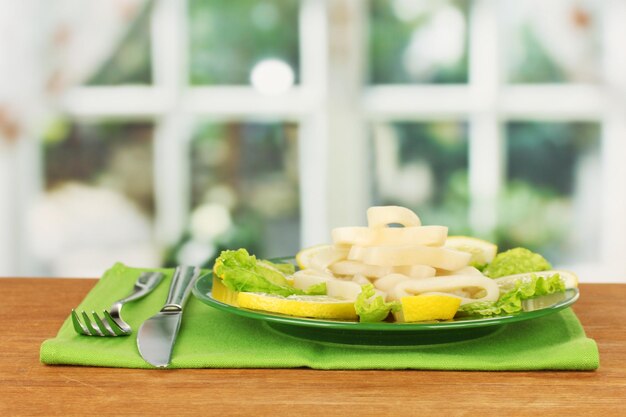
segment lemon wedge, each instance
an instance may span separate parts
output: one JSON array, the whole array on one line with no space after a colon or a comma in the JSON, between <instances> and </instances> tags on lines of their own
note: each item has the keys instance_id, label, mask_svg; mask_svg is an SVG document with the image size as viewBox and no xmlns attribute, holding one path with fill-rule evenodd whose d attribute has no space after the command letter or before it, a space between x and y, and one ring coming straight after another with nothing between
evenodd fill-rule
<instances>
[{"instance_id":1,"label":"lemon wedge","mask_svg":"<svg viewBox=\"0 0 626 417\"><path fill-rule=\"evenodd\" d=\"M212 292L212 296L215 300L231 305L237 306L237 297L239 293L235 291L231 290L225 286L220 278L215 275L213 277Z\"/></svg>"},{"instance_id":2,"label":"lemon wedge","mask_svg":"<svg viewBox=\"0 0 626 417\"><path fill-rule=\"evenodd\" d=\"M326 296L313 296L293 295L286 297L266 294L245 292L240 292L237 297L237 302L240 307L277 313L294 316L327 319L355 320L357 317L353 301L345 301L347 300Z\"/></svg>"},{"instance_id":3,"label":"lemon wedge","mask_svg":"<svg viewBox=\"0 0 626 417\"><path fill-rule=\"evenodd\" d=\"M302 250L296 254L296 262L301 269L310 269L323 270L330 265L347 257L349 249L346 247L331 245L316 245Z\"/></svg>"},{"instance_id":4,"label":"lemon wedge","mask_svg":"<svg viewBox=\"0 0 626 417\"><path fill-rule=\"evenodd\" d=\"M461 303L461 299L455 296L439 295L417 295L413 296L402 297L400 300L402 307L401 311L393 314L397 321L406 322L432 321L435 320L449 320L453 318L457 311Z\"/></svg>"},{"instance_id":5,"label":"lemon wedge","mask_svg":"<svg viewBox=\"0 0 626 417\"><path fill-rule=\"evenodd\" d=\"M472 255L469 261L470 265L484 265L490 263L496 255L497 251L497 246L490 242L477 238L462 236L449 236L446 241L444 246L458 251L470 253Z\"/></svg>"}]
</instances>

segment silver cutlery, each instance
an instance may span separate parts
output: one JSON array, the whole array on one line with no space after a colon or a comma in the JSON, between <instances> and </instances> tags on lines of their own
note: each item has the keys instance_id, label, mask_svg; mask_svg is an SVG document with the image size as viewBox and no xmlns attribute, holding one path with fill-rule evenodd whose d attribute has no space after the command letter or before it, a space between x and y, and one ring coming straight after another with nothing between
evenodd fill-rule
<instances>
[{"instance_id":1,"label":"silver cutlery","mask_svg":"<svg viewBox=\"0 0 626 417\"><path fill-rule=\"evenodd\" d=\"M194 284L201 274L201 268L189 266L180 266L175 270L170 287L169 293L164 306L158 313L144 322L138 330L137 339L138 350L145 361L157 367L167 367L170 363L173 349L182 319L183 308Z\"/></svg>"},{"instance_id":2,"label":"silver cutlery","mask_svg":"<svg viewBox=\"0 0 626 417\"><path fill-rule=\"evenodd\" d=\"M90 336L101 336L106 337L113 336L127 336L133 332L129 324L125 322L121 316L121 309L127 303L142 298L152 291L161 282L164 276L161 272L144 272L139 277L135 283L132 293L128 296L112 304L109 310L103 310L103 317L101 317L94 311L91 312L93 319L83 310L80 314L83 320L82 323L78 314L73 308L71 313L72 321L75 331L79 334Z\"/></svg>"}]
</instances>

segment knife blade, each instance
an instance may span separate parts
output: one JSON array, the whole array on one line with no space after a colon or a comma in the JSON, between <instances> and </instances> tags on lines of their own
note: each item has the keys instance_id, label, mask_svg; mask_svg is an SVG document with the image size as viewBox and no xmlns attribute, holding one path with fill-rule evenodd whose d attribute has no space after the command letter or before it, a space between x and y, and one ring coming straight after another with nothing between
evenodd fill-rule
<instances>
[{"instance_id":1,"label":"knife blade","mask_svg":"<svg viewBox=\"0 0 626 417\"><path fill-rule=\"evenodd\" d=\"M175 270L165 304L161 310L142 324L137 333L137 344L139 352L143 359L154 366L162 368L170 365L173 349L182 319L183 307L191 292L193 285L201 273L200 267L186 266L179 266Z\"/></svg>"}]
</instances>

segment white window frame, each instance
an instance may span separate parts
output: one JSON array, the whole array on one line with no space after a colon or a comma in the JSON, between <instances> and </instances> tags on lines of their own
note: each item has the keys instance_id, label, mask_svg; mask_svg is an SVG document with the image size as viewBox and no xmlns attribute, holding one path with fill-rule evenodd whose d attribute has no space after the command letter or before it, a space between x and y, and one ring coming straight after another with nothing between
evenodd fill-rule
<instances>
[{"instance_id":1,"label":"white window frame","mask_svg":"<svg viewBox=\"0 0 626 417\"><path fill-rule=\"evenodd\" d=\"M263 96L248 86L188 86L188 20L186 2L178 0L158 0L152 12L152 61L154 84L149 86L78 87L65 95L60 106L69 117L79 120L126 119L155 121L154 166L168 166L167 170L155 171L156 227L158 241L162 244L172 243L181 235L189 212L189 194L188 147L195 118L206 118L221 121L253 119L287 120L299 123L301 211L301 245L305 246L329 241L329 228L339 225L363 223L365 210L371 201L367 182L369 153L367 122L449 120L467 120L469 124L470 223L475 230L490 231L495 225L497 216L496 203L505 178L503 124L509 120L595 121L602 126L601 151L603 188L613 190L602 194L600 265L575 266L583 281L607 282L626 280L626 265L622 262L626 231L626 131L626 52L621 41L626 38L626 1L605 0L603 14L604 82L596 85L508 85L504 82L500 42L502 29L498 17L501 4L496 0L476 0L471 2L469 44L469 82L465 85L365 85L367 26L367 6L365 2L346 0L301 0L300 17L301 83L286 94L274 97ZM22 245L17 274L32 272L32 258L27 256L27 245ZM28 189L27 195L15 203L22 209L41 191L41 183ZM39 172L37 150L33 146L26 151L33 172ZM0 237L0 247L6 247L12 236Z\"/></svg>"}]
</instances>

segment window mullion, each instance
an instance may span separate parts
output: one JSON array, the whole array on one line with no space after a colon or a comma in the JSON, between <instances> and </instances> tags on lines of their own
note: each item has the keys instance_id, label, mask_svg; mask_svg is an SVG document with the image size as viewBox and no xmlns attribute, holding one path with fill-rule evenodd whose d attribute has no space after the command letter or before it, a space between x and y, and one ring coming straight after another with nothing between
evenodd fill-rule
<instances>
[{"instance_id":1,"label":"window mullion","mask_svg":"<svg viewBox=\"0 0 626 417\"><path fill-rule=\"evenodd\" d=\"M3 200L0 203L0 230L4 231L0 237L0 275L14 275L18 269L18 263L17 261L19 252L18 247L23 245L16 244L15 240L19 237L18 223L14 220L18 216L17 181L17 145L9 142L0 137L0 194Z\"/></svg>"},{"instance_id":2,"label":"window mullion","mask_svg":"<svg viewBox=\"0 0 626 417\"><path fill-rule=\"evenodd\" d=\"M301 82L303 93L311 99L311 113L302 117L299 129L299 157L301 232L301 246L305 247L324 242L328 239L325 233L328 229L327 202L328 149L327 116L325 109L327 97L327 33L326 4L324 0L302 0L300 8L299 21Z\"/></svg>"},{"instance_id":3,"label":"window mullion","mask_svg":"<svg viewBox=\"0 0 626 417\"><path fill-rule=\"evenodd\" d=\"M603 201L601 217L602 221L602 238L601 251L602 263L607 266L611 275L623 275L626 271L626 267L623 261L624 236L626 236L626 166L624 160L626 149L626 51L623 47L622 40L626 38L626 3L620 0L612 0L605 3L603 28L604 64L603 70L606 86L606 111L603 119L602 134L602 153L601 157L603 173L602 190Z\"/></svg>"},{"instance_id":4,"label":"window mullion","mask_svg":"<svg viewBox=\"0 0 626 417\"><path fill-rule=\"evenodd\" d=\"M365 9L363 3L346 0L335 1L307 0L302 3L300 22L302 83L305 94L311 97L312 112L302 120L300 138L301 207L302 217L302 246L330 241L330 228L338 225L353 224L360 221L369 202L367 174L367 147L365 129L360 108L363 78Z\"/></svg>"},{"instance_id":5,"label":"window mullion","mask_svg":"<svg viewBox=\"0 0 626 417\"><path fill-rule=\"evenodd\" d=\"M470 91L472 107L469 124L469 174L470 208L469 218L472 229L482 236L489 237L494 231L497 224L497 208L498 196L503 183L505 157L502 132L498 111L498 102L501 86L501 64L499 51L498 4L497 0L478 0L473 2L470 16L469 51L470 49L469 72Z\"/></svg>"},{"instance_id":6,"label":"window mullion","mask_svg":"<svg viewBox=\"0 0 626 417\"><path fill-rule=\"evenodd\" d=\"M174 0L161 0L155 3L151 23L152 56L153 78L156 87L163 91L166 105L163 116L156 123L154 137L154 177L156 218L155 222L157 239L162 244L171 244L179 238L184 230L190 202L190 193L188 165L188 143L192 129L192 122L189 115L182 110L181 103L187 82L187 49L188 41L186 1Z\"/></svg>"},{"instance_id":7,"label":"window mullion","mask_svg":"<svg viewBox=\"0 0 626 417\"><path fill-rule=\"evenodd\" d=\"M368 162L368 142L366 126L362 111L362 90L365 76L366 44L366 9L365 2L346 0L338 1L328 1L329 8L328 13L329 34L328 91L327 103L329 146L329 170L328 177L329 187L329 227L342 226L359 223L365 219L365 211L371 200L369 193Z\"/></svg>"}]
</instances>

